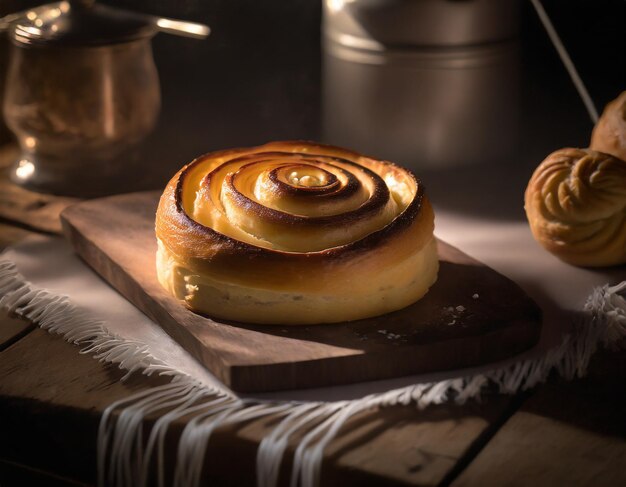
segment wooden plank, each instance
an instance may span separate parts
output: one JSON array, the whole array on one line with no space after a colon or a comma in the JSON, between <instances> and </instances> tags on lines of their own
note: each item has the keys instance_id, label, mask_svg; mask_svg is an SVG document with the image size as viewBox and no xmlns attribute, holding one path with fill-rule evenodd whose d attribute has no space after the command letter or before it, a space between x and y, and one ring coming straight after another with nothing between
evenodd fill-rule
<instances>
[{"instance_id":1,"label":"wooden plank","mask_svg":"<svg viewBox=\"0 0 626 487\"><path fill-rule=\"evenodd\" d=\"M59 216L62 210L68 206L78 201L74 198L63 197L31 191L21 187L10 181L9 176L10 167L18 156L19 152L18 147L11 145L0 147L0 218L17 223L29 228L50 233L61 233L61 227Z\"/></svg>"},{"instance_id":2,"label":"wooden plank","mask_svg":"<svg viewBox=\"0 0 626 487\"><path fill-rule=\"evenodd\" d=\"M452 487L467 487L491 485L505 485L510 487L543 486L626 486L626 415L626 352L612 354L606 353L594 360L593 369L586 379L569 383L559 382L547 385L535 393L505 424L462 474L452 483Z\"/></svg>"},{"instance_id":3,"label":"wooden plank","mask_svg":"<svg viewBox=\"0 0 626 487\"><path fill-rule=\"evenodd\" d=\"M4 310L0 310L0 351L5 349L34 329L34 325L27 321L19 318L8 316Z\"/></svg>"},{"instance_id":4,"label":"wooden plank","mask_svg":"<svg viewBox=\"0 0 626 487\"><path fill-rule=\"evenodd\" d=\"M0 223L0 251L7 247L16 243L34 233L10 224Z\"/></svg>"},{"instance_id":5,"label":"wooden plank","mask_svg":"<svg viewBox=\"0 0 626 487\"><path fill-rule=\"evenodd\" d=\"M0 459L0 485L5 486L23 486L27 485L34 486L59 487L87 487L89 484L80 483L69 479L50 474L50 473L35 469L16 463Z\"/></svg>"},{"instance_id":6,"label":"wooden plank","mask_svg":"<svg viewBox=\"0 0 626 487\"><path fill-rule=\"evenodd\" d=\"M4 441L0 442L0 458L32 467L80 482L91 483L95 481L95 451L97 427L101 411L112 402L157 383L154 378L136 376L126 383L120 383L121 372L117 368L104 365L88 356L78 354L76 346L66 343L58 337L38 329L0 354L0 423ZM444 405L420 411L413 406L392 408L364 413L348 422L325 453L322 474L322 485L352 485L437 486L472 446L506 415L515 400L504 396L487 396L482 403L473 402L464 406ZM212 481L219 485L255 485L255 455L259 442L276 422L272 417L235 427L219 428L210 441L206 456L205 482ZM181 421L172 427L175 433L167 437L166 462L169 472L175 459L177 434L183 429ZM280 485L287 485L290 463L288 459L284 464ZM295 441L291 442L286 457L290 458L295 448Z\"/></svg>"},{"instance_id":7,"label":"wooden plank","mask_svg":"<svg viewBox=\"0 0 626 487\"><path fill-rule=\"evenodd\" d=\"M26 321L15 317L9 317L4 310L0 310L0 352L33 329L33 325ZM27 237L34 234L32 232L12 226L0 223L0 251L9 246L14 244Z\"/></svg>"},{"instance_id":8,"label":"wooden plank","mask_svg":"<svg viewBox=\"0 0 626 487\"><path fill-rule=\"evenodd\" d=\"M140 309L157 322L176 340L223 381L235 390L249 392L334 385L470 366L499 360L527 349L537 342L540 329L540 311L515 283L445 243L439 245L441 265L438 281L423 299L405 309L377 318L340 324L298 327L250 325L218 322L191 312L163 290L156 279L154 259L156 248L153 220L159 193L135 193L80 203L65 210L62 217L67 235L79 254L109 282Z\"/></svg>"},{"instance_id":9,"label":"wooden plank","mask_svg":"<svg viewBox=\"0 0 626 487\"><path fill-rule=\"evenodd\" d=\"M65 342L61 338L37 328L19 341L0 353L0 421L3 439L0 443L0 458L46 471L60 476L87 483L95 483L96 436L99 418L103 409L112 402L153 383L155 379L137 378L126 383L120 383L121 374L117 368L102 364L90 357L80 355L76 346Z\"/></svg>"}]
</instances>

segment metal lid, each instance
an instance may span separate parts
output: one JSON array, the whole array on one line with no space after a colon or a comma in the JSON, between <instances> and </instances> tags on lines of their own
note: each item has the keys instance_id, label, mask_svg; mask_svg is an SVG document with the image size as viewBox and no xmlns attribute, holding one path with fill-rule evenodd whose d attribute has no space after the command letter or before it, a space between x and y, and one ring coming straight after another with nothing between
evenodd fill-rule
<instances>
[{"instance_id":1,"label":"metal lid","mask_svg":"<svg viewBox=\"0 0 626 487\"><path fill-rule=\"evenodd\" d=\"M71 0L48 4L7 16L0 20L0 30L6 30L13 40L20 43L32 45L89 46L107 45L126 42L140 38L153 36L159 30L154 17L96 3L92 0Z\"/></svg>"}]
</instances>

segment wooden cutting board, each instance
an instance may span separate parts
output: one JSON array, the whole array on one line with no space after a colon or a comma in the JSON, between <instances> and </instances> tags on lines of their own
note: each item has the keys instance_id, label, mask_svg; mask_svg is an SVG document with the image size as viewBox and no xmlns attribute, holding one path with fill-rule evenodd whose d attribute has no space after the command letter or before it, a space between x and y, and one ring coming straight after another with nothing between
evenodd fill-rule
<instances>
[{"instance_id":1,"label":"wooden cutting board","mask_svg":"<svg viewBox=\"0 0 626 487\"><path fill-rule=\"evenodd\" d=\"M151 191L86 201L67 208L62 214L63 230L79 255L115 288L154 321L228 386L237 391L254 392L336 385L426 372L455 369L499 360L527 350L538 341L541 326L540 309L515 283L444 242L438 242L441 265L438 281L422 300L402 310L376 318L339 324L296 327L253 325L220 322L194 313L181 305L161 288L156 278L154 220L159 194Z\"/></svg>"}]
</instances>

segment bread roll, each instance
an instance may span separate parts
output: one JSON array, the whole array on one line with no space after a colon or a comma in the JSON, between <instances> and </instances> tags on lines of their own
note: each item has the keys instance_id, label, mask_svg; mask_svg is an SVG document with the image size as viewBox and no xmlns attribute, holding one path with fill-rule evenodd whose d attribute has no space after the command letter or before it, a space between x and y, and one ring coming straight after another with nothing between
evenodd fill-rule
<instances>
[{"instance_id":1,"label":"bread roll","mask_svg":"<svg viewBox=\"0 0 626 487\"><path fill-rule=\"evenodd\" d=\"M610 154L622 160L626 160L626 90L620 96L607 105L592 133L590 148L594 150Z\"/></svg>"},{"instance_id":2,"label":"bread roll","mask_svg":"<svg viewBox=\"0 0 626 487\"><path fill-rule=\"evenodd\" d=\"M541 245L564 261L579 266L608 266L626 262L626 162L607 154L588 149L565 148L557 151L548 156L535 171L525 192L525 207L528 220L534 237Z\"/></svg>"},{"instance_id":3,"label":"bread roll","mask_svg":"<svg viewBox=\"0 0 626 487\"><path fill-rule=\"evenodd\" d=\"M180 170L169 182L161 198L156 216L157 254L157 273L161 285L191 309L218 318L253 323L296 325L339 322L375 316L402 308L421 298L436 280L438 268L436 242L433 236L434 215L422 184L412 173L389 162L376 160L344 149L308 142L272 142L259 147L225 150L201 156Z\"/></svg>"}]
</instances>

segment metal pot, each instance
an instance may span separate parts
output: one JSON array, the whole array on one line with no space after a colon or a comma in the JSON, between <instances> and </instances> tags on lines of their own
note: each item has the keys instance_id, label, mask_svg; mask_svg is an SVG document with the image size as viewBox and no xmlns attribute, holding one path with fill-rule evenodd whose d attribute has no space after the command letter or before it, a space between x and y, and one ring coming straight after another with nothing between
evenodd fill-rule
<instances>
[{"instance_id":1,"label":"metal pot","mask_svg":"<svg viewBox=\"0 0 626 487\"><path fill-rule=\"evenodd\" d=\"M49 4L1 20L12 44L4 97L4 114L7 125L17 138L21 149L21 156L15 165L12 177L15 182L36 190L75 196L92 196L132 189L140 174L138 146L156 125L160 107L160 87L150 41L162 26L169 31L178 27L175 21L138 14L84 0Z\"/></svg>"}]
</instances>

